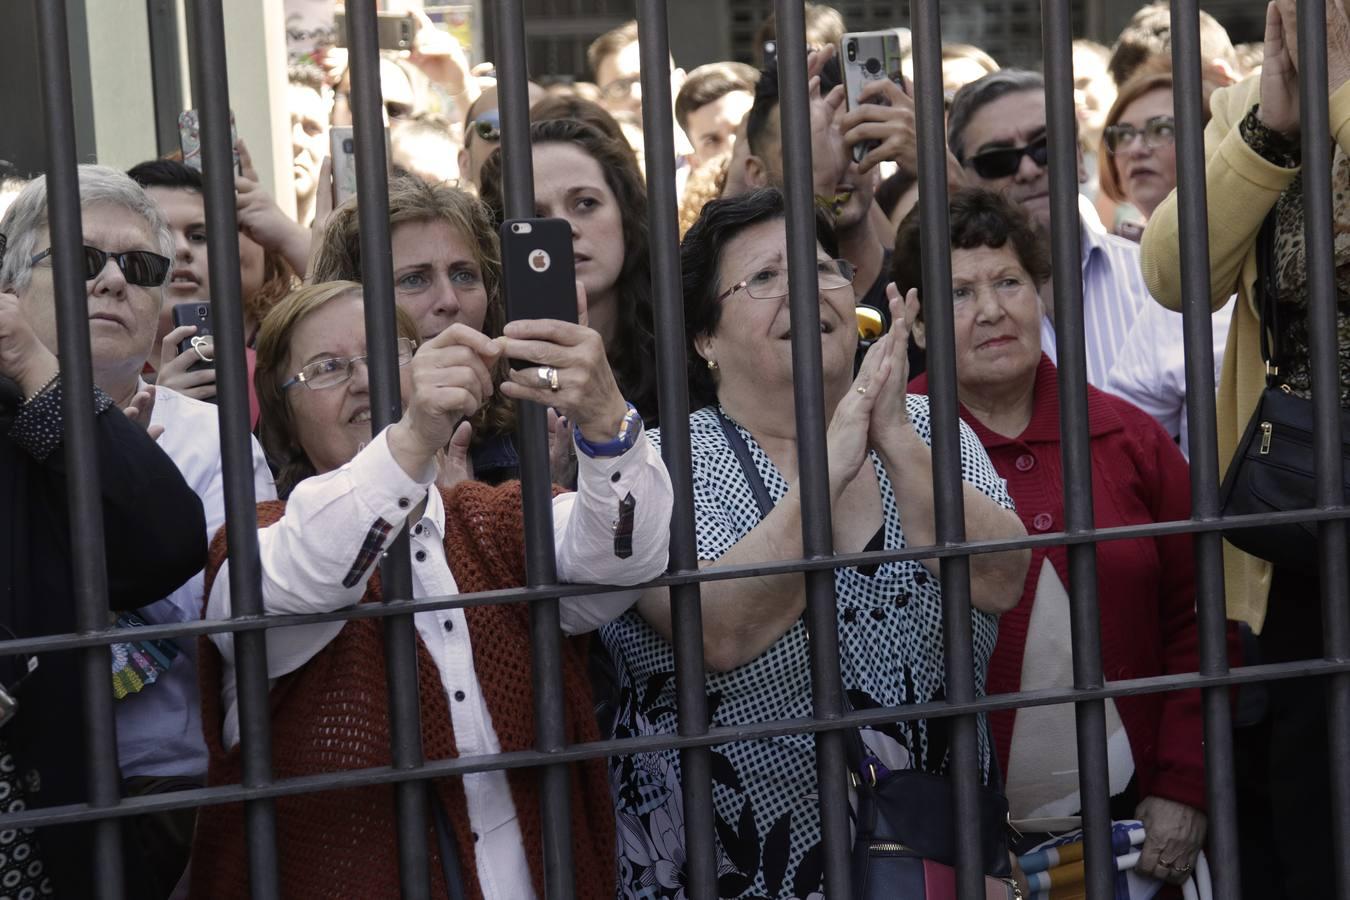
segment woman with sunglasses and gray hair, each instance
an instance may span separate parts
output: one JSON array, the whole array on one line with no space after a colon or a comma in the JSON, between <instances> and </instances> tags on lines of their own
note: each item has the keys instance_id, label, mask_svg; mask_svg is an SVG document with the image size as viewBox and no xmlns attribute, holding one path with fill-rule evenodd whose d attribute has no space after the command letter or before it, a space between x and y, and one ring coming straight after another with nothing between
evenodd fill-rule
<instances>
[{"instance_id":1,"label":"woman with sunglasses and gray hair","mask_svg":"<svg viewBox=\"0 0 1350 900\"><path fill-rule=\"evenodd\" d=\"M671 485L659 455L613 380L598 334L585 326L550 320L514 321L497 340L459 322L418 344L418 330L405 311L396 310L403 416L373 437L363 294L354 282L337 281L301 288L271 311L260 330L256 379L269 451L290 460L287 501L258 506L263 609L270 613L328 612L383 599L375 565L396 533L409 529L414 599L517 587L526 581L520 483L493 486L440 471L446 444L496 390L513 399L557 406L573 424L579 460L578 491L556 494L552 510L558 577L565 582L637 585L664 572L671 510ZM358 619L267 631L275 775L281 778L390 765L388 695L380 620ZM423 750L431 760L533 748L529 609L527 603L415 612ZM437 824L426 836L434 892L445 897L449 867L441 848L454 847L467 896L514 900L544 895L538 772L519 768L430 781ZM282 894L288 897L397 897L398 855L392 786L372 785L276 800ZM601 897L612 893L614 833L603 760L578 765L572 781L572 848L578 897ZM232 636L220 634L203 654L203 723L210 753L209 784L239 783L241 755ZM237 804L203 810L191 865L194 897L246 896L248 880L242 809ZM568 743L598 740L586 670L585 642L568 640L562 655ZM583 635L628 609L637 594L618 592L561 600L561 626L567 635ZM207 618L230 616L229 571L223 533L214 542L207 571ZM492 368L502 357L535 363L494 386Z\"/></svg>"},{"instance_id":2,"label":"woman with sunglasses and gray hair","mask_svg":"<svg viewBox=\"0 0 1350 900\"><path fill-rule=\"evenodd\" d=\"M58 259L51 246L45 178L28 183L0 220L0 635L21 638L74 632L77 626L72 567L94 548L73 546L67 501L70 480L62 446L67 428L59 369L54 266L76 268L85 287L94 389L92 426L98 467L103 532L109 611L134 611L171 594L201 569L206 549L203 505L167 454L146 434L150 398L137 379L153 338L172 245L165 219L140 187L117 170L83 165L78 172L83 248L73 259ZM7 696L0 709L0 812L87 802L81 660L78 652L66 651L36 657L0 658L0 684ZM91 830L81 824L11 831L1 841L0 882L10 896L93 896ZM128 846L128 893L144 896L137 881L151 867ZM114 693L112 673L105 668L104 690ZM109 745L98 750L115 758L119 748Z\"/></svg>"}]
</instances>

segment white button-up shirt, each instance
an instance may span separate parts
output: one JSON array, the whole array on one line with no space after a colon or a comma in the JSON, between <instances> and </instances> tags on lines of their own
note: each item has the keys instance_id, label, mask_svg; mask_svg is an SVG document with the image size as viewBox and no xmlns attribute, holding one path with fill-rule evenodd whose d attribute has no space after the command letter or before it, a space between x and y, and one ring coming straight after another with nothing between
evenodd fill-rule
<instances>
[{"instance_id":1,"label":"white button-up shirt","mask_svg":"<svg viewBox=\"0 0 1350 900\"><path fill-rule=\"evenodd\" d=\"M114 703L118 744L118 759L123 777L142 776L204 777L207 766L207 751L203 740L196 664L197 638L189 637L174 639L180 653L155 683ZM150 424L165 428L157 444L175 463L183 477L202 501L209 541L225 521L225 504L217 406L157 386ZM201 619L204 588L204 573L198 573L171 595L136 611L148 624L170 624ZM251 439L255 494L258 501L276 499L274 484L262 450L256 439Z\"/></svg>"},{"instance_id":2,"label":"white button-up shirt","mask_svg":"<svg viewBox=\"0 0 1350 900\"><path fill-rule=\"evenodd\" d=\"M291 494L284 518L259 532L265 609L269 614L332 611L359 603L380 553L363 552L372 533L382 529L387 542L411 510L426 497L426 508L418 522L410 522L414 597L450 595L459 590L444 554L445 509L439 491L428 489L434 477L434 466L417 479L408 477L387 449L386 430L339 470L305 480ZM661 575L666 567L672 499L669 477L655 447L642 434L633 448L618 458L594 459L578 453L578 490L553 499L554 537L559 582L636 585ZM500 753L500 746L473 664L473 648L463 609L416 612L414 626L437 668L447 700L460 756ZM470 826L476 835L476 871L486 899L510 900L534 896L524 845L504 771L463 775ZM343 621L267 630L269 678L275 679L302 667L339 633ZM562 629L569 634L588 632L620 615L636 601L639 591L627 591L561 600ZM235 694L233 641L230 635L211 635L223 658L222 698L226 713L223 738L228 746L238 741L238 708ZM614 554L614 530L621 501L630 494L635 499L631 556L622 560ZM227 562L214 582L208 606L208 618L230 617ZM526 673L518 673L527 691Z\"/></svg>"}]
</instances>

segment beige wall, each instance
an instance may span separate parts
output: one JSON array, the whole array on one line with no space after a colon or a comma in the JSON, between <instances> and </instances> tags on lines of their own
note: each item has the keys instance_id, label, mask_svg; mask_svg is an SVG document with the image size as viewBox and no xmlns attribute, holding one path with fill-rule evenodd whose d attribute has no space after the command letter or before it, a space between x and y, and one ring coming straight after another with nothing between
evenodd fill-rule
<instances>
[{"instance_id":1,"label":"beige wall","mask_svg":"<svg viewBox=\"0 0 1350 900\"><path fill-rule=\"evenodd\" d=\"M224 0L230 95L239 133L249 147L263 185L289 213L293 210L289 115L286 108L286 60L283 0ZM96 0L86 5L97 162L123 170L156 155L154 104L146 5L145 0ZM180 101L185 109L189 99L188 38L183 0L179 0L180 62L185 95ZM288 190L276 191L277 184L285 185Z\"/></svg>"}]
</instances>

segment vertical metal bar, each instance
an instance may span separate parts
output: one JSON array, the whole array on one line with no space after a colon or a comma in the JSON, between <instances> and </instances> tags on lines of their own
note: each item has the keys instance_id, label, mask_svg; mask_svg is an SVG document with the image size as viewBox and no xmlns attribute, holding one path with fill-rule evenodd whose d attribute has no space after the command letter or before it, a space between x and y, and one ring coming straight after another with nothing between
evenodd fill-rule
<instances>
[{"instance_id":1,"label":"vertical metal bar","mask_svg":"<svg viewBox=\"0 0 1350 900\"><path fill-rule=\"evenodd\" d=\"M1041 0L1050 163L1052 245L1065 506L1065 532L1078 534L1094 527L1088 416L1081 257L1081 222L1078 207L1076 115L1073 94L1071 13L1069 0ZM1110 838L1109 779L1107 764L1104 700L1080 700L1076 705L1080 794L1085 831L1086 881L1089 897L1112 897L1115 868ZM1068 552L1071 593L1071 631L1075 688L1091 689L1103 686L1097 588L1096 547L1091 543L1070 545Z\"/></svg>"},{"instance_id":2,"label":"vertical metal bar","mask_svg":"<svg viewBox=\"0 0 1350 900\"><path fill-rule=\"evenodd\" d=\"M208 250L217 264L210 266L209 276L215 323L216 373L230 572L231 605L235 616L261 615L261 566L258 546L248 406L248 391L240 279L234 185L233 150L230 144L228 81L221 0L193 0L192 9L193 70L200 121ZM269 684L264 631L250 631L235 634L236 671L242 762L242 781L245 787L262 787L272 782ZM252 895L256 898L279 898L275 819L273 801L257 800L244 803Z\"/></svg>"},{"instance_id":3,"label":"vertical metal bar","mask_svg":"<svg viewBox=\"0 0 1350 900\"><path fill-rule=\"evenodd\" d=\"M1333 240L1335 225L1332 204L1332 143L1324 138L1330 134L1327 74L1327 27L1323 3L1300 0L1297 10L1302 154L1309 305L1309 324L1312 364L1317 507L1343 506L1344 502L1341 443L1340 368L1338 356L1337 297ZM1350 675L1336 674L1326 679L1333 841L1338 898L1350 898L1350 854L1343 852L1350 837ZM1323 521L1319 528L1320 562L1325 656L1334 659L1350 658L1350 562L1346 561L1346 520Z\"/></svg>"},{"instance_id":4,"label":"vertical metal bar","mask_svg":"<svg viewBox=\"0 0 1350 900\"><path fill-rule=\"evenodd\" d=\"M504 205L508 219L534 216L533 164L529 130L528 72L522 0L503 0L499 5L498 66ZM552 533L551 478L547 455L545 410L536 403L519 403L518 436L521 444L527 578L530 587L556 585L556 565ZM551 598L531 602L532 662L537 750L544 752L555 751L566 745L561 671L561 635L558 600ZM566 765L543 766L540 776L546 890L549 900L566 900L574 895L570 830L570 781Z\"/></svg>"},{"instance_id":5,"label":"vertical metal bar","mask_svg":"<svg viewBox=\"0 0 1350 900\"><path fill-rule=\"evenodd\" d=\"M1185 304L1183 309L1191 483L1192 517L1204 520L1219 516L1217 443L1209 256L1208 219L1203 130L1201 55L1197 0L1171 0L1174 116L1181 125L1177 133L1178 210L1181 274ZM1203 696L1210 860L1236 860L1239 856L1230 697L1228 688L1204 688ZM1221 535L1215 531L1193 535L1200 645L1200 674L1223 675L1228 673L1226 608ZM1211 867L1215 896L1240 900L1240 880L1235 866L1219 865Z\"/></svg>"},{"instance_id":6,"label":"vertical metal bar","mask_svg":"<svg viewBox=\"0 0 1350 900\"><path fill-rule=\"evenodd\" d=\"M698 568L693 502L684 318L678 232L678 202L675 191L675 167L666 0L639 0L638 11L645 145L648 174L650 253L656 322L663 458L671 477L674 496L669 566L671 571L692 571ZM688 894L698 899L717 896L710 747L686 748L680 753L686 853L685 886ZM700 590L696 582L671 589L679 732L683 737L706 734L708 722Z\"/></svg>"},{"instance_id":7,"label":"vertical metal bar","mask_svg":"<svg viewBox=\"0 0 1350 900\"><path fill-rule=\"evenodd\" d=\"M833 555L832 514L829 492L820 330L808 85L806 75L806 41L803 4L796 0L774 0L779 52L780 117L786 220L798 467L801 489L803 553L810 560ZM837 731L821 731L816 736L818 790L820 798L826 894L833 897L851 896L850 839L844 735ZM818 720L838 719L844 711L844 694L840 675L834 573L828 569L804 573L809 627L814 718Z\"/></svg>"},{"instance_id":8,"label":"vertical metal bar","mask_svg":"<svg viewBox=\"0 0 1350 900\"><path fill-rule=\"evenodd\" d=\"M108 593L98 452L95 434L87 292L81 265L83 239L66 13L63 3L41 3L37 11L41 81L48 159L46 186L58 332L65 461L69 473L67 498L72 546L80 548L71 563L76 625L80 632L102 630L108 621ZM101 645L80 651L88 803L93 807L113 807L119 803L120 791L116 738L109 679L109 648ZM94 842L92 866L99 898L119 898L124 894L120 826L114 818L91 825Z\"/></svg>"},{"instance_id":9,"label":"vertical metal bar","mask_svg":"<svg viewBox=\"0 0 1350 900\"><path fill-rule=\"evenodd\" d=\"M358 210L373 436L402 417L389 220L388 182L375 0L348 0L347 13L352 90L351 99L359 197ZM390 719L391 758L394 769L415 770L423 764L417 665L417 637L411 614L386 618L384 626L385 659ZM422 898L430 896L427 791L420 781L403 781L395 789L401 895L406 898ZM404 527L390 544L380 567L385 602L412 600L413 592L408 531Z\"/></svg>"},{"instance_id":10,"label":"vertical metal bar","mask_svg":"<svg viewBox=\"0 0 1350 900\"><path fill-rule=\"evenodd\" d=\"M937 545L965 540L965 529L955 354L954 314L951 302L951 259L944 100L942 92L940 12L937 0L912 0L911 13L916 87L915 109L918 139L921 233L934 239L921 241L925 315L932 353L928 363L936 532ZM984 895L980 830L959 825L977 821L981 767L976 716L965 715L949 719L951 731L949 768L954 780L956 803L957 895L964 900L977 900ZM969 556L943 558L940 567L943 607L946 696L954 704L976 699Z\"/></svg>"}]
</instances>

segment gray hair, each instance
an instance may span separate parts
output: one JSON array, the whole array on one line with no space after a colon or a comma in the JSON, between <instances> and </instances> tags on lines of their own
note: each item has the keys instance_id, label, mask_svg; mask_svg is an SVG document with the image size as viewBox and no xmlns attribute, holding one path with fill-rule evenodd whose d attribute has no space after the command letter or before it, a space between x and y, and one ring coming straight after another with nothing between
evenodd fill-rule
<instances>
[{"instance_id":1,"label":"gray hair","mask_svg":"<svg viewBox=\"0 0 1350 900\"><path fill-rule=\"evenodd\" d=\"M1043 74L1023 69L1005 68L986 75L961 87L953 99L948 118L948 142L950 150L959 162L965 163L964 133L974 115L985 106L1009 94L1031 91L1045 92L1045 84Z\"/></svg>"},{"instance_id":2,"label":"gray hair","mask_svg":"<svg viewBox=\"0 0 1350 900\"><path fill-rule=\"evenodd\" d=\"M0 273L0 290L16 292L25 290L30 282L32 271L31 258L43 249L36 246L41 233L48 225L47 193L45 176L38 176L23 187L0 219L0 233L7 241ZM143 220L160 253L171 260L174 256L174 242L167 219L145 190L123 172L104 166L82 165L78 167L81 208L99 205L119 206Z\"/></svg>"}]
</instances>

